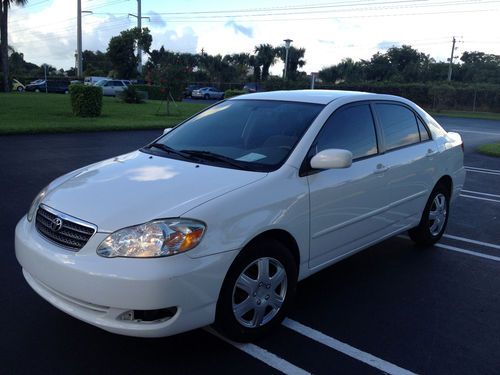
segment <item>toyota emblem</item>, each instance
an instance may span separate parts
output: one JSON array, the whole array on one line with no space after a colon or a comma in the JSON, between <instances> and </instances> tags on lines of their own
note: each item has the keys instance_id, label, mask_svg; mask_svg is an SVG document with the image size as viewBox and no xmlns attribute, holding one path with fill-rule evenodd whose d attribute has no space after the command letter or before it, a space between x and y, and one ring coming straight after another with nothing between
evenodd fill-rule
<instances>
[{"instance_id":1,"label":"toyota emblem","mask_svg":"<svg viewBox=\"0 0 500 375\"><path fill-rule=\"evenodd\" d=\"M61 218L57 217L55 217L51 222L50 226L53 231L56 232L60 231L63 225L63 221Z\"/></svg>"}]
</instances>

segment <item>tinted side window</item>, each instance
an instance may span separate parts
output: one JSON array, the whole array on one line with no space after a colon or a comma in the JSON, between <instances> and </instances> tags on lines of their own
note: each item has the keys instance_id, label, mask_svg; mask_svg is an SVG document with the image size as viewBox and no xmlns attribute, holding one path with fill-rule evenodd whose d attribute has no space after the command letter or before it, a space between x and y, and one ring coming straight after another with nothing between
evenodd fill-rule
<instances>
[{"instance_id":1,"label":"tinted side window","mask_svg":"<svg viewBox=\"0 0 500 375\"><path fill-rule=\"evenodd\" d=\"M420 137L415 115L412 111L402 106L394 104L376 104L376 110L383 132L386 149L389 150L420 142Z\"/></svg>"},{"instance_id":2,"label":"tinted side window","mask_svg":"<svg viewBox=\"0 0 500 375\"><path fill-rule=\"evenodd\" d=\"M316 146L316 152L331 148L344 149L351 151L353 155L353 159L374 155L378 152L376 134L373 119L370 108L368 104L363 104L339 109L330 117L323 127L317 139Z\"/></svg>"},{"instance_id":3,"label":"tinted side window","mask_svg":"<svg viewBox=\"0 0 500 375\"><path fill-rule=\"evenodd\" d=\"M417 118L418 126L420 134L420 140L423 141L429 140L430 138L429 134L427 129L419 118Z\"/></svg>"}]
</instances>

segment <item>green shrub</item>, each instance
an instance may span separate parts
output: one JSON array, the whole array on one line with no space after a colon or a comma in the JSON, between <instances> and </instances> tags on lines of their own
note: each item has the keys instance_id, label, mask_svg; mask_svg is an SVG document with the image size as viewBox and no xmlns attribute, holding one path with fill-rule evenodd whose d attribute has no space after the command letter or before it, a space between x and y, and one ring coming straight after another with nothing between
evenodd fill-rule
<instances>
[{"instance_id":1,"label":"green shrub","mask_svg":"<svg viewBox=\"0 0 500 375\"><path fill-rule=\"evenodd\" d=\"M69 89L73 114L80 117L96 117L100 116L102 109L102 99L103 95L101 87L79 84L72 84Z\"/></svg>"},{"instance_id":2,"label":"green shrub","mask_svg":"<svg viewBox=\"0 0 500 375\"><path fill-rule=\"evenodd\" d=\"M248 93L247 92L243 90L232 90L230 89L225 91L224 98L227 99L232 97L237 96L244 94Z\"/></svg>"},{"instance_id":3,"label":"green shrub","mask_svg":"<svg viewBox=\"0 0 500 375\"><path fill-rule=\"evenodd\" d=\"M166 90L165 88L158 85L141 85L137 84L139 85L134 85L137 91L147 92L147 98L153 100L165 100L166 98Z\"/></svg>"},{"instance_id":4,"label":"green shrub","mask_svg":"<svg viewBox=\"0 0 500 375\"><path fill-rule=\"evenodd\" d=\"M145 96L147 95L147 92L143 91L138 91L134 85L129 85L126 89L116 95L120 98L120 99L126 103L131 103L135 104L144 103Z\"/></svg>"}]
</instances>

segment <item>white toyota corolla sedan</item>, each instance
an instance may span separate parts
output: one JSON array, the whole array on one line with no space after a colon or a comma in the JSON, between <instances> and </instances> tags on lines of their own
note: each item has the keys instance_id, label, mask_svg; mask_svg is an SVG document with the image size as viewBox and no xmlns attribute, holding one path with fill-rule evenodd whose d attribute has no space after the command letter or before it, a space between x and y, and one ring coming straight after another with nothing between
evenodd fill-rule
<instances>
[{"instance_id":1,"label":"white toyota corolla sedan","mask_svg":"<svg viewBox=\"0 0 500 375\"><path fill-rule=\"evenodd\" d=\"M299 281L340 260L389 237L406 231L417 244L430 245L440 239L446 227L450 203L458 195L464 183L463 144L459 134L448 133L428 114L412 102L395 96L342 91L305 90L259 93L240 96L218 103L194 116L139 150L82 168L56 179L36 196L27 214L17 225L15 237L16 254L28 284L40 295L56 307L77 318L111 332L133 336L154 337L170 335L212 324L221 333L235 340L246 341L258 338L280 323L287 312Z\"/></svg>"}]
</instances>

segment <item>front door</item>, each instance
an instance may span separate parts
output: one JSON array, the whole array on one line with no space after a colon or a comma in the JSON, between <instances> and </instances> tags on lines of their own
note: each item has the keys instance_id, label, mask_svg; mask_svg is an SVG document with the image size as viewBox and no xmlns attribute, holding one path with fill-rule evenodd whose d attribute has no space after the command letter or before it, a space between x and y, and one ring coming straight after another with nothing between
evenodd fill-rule
<instances>
[{"instance_id":1,"label":"front door","mask_svg":"<svg viewBox=\"0 0 500 375\"><path fill-rule=\"evenodd\" d=\"M353 155L353 163L349 168L314 171L307 176L310 192L310 268L316 267L354 251L386 233L392 230L393 219L389 213L391 201L385 176L386 168L380 161L375 126L370 104L362 103L342 107L334 112L322 128L309 153L309 157L325 149L337 148L350 150Z\"/></svg>"}]
</instances>

